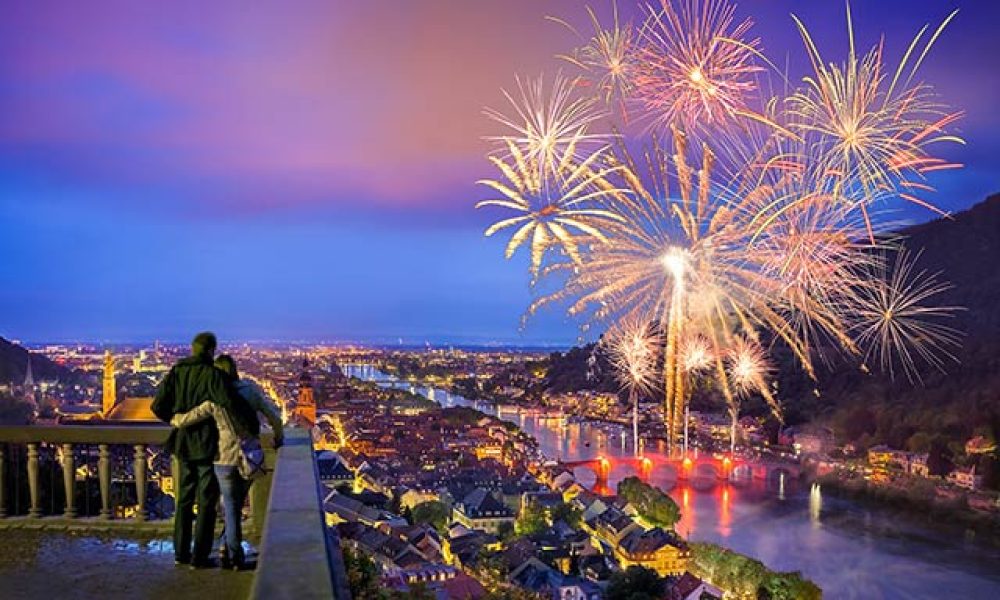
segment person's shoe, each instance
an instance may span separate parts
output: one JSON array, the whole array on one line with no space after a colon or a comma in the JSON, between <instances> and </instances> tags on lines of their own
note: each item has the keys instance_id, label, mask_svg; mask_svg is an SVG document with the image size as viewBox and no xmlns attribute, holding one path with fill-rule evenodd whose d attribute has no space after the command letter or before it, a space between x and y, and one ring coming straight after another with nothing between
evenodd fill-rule
<instances>
[{"instance_id":1,"label":"person's shoe","mask_svg":"<svg viewBox=\"0 0 1000 600\"><path fill-rule=\"evenodd\" d=\"M189 565L191 561L190 558L184 557L176 557L174 562L175 566L182 566Z\"/></svg>"},{"instance_id":2,"label":"person's shoe","mask_svg":"<svg viewBox=\"0 0 1000 600\"><path fill-rule=\"evenodd\" d=\"M232 563L232 571L250 571L255 570L256 566L256 561L250 561L245 559L240 561Z\"/></svg>"},{"instance_id":3,"label":"person's shoe","mask_svg":"<svg viewBox=\"0 0 1000 600\"><path fill-rule=\"evenodd\" d=\"M190 567L193 570L210 569L219 568L219 563L215 559L209 558L199 560L192 560Z\"/></svg>"}]
</instances>

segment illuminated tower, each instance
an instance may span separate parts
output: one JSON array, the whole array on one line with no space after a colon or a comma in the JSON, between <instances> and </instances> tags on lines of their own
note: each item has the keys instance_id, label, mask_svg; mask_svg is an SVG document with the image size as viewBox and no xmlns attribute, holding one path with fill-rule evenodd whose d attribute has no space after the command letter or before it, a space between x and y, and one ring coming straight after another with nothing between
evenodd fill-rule
<instances>
[{"instance_id":1,"label":"illuminated tower","mask_svg":"<svg viewBox=\"0 0 1000 600\"><path fill-rule=\"evenodd\" d=\"M302 420L307 422L310 427L314 425L316 421L316 407L311 377L308 371L309 364L308 359L304 359L302 365L302 371L299 376L299 386L297 403L295 412Z\"/></svg>"},{"instance_id":2,"label":"illuminated tower","mask_svg":"<svg viewBox=\"0 0 1000 600\"><path fill-rule=\"evenodd\" d=\"M104 355L103 380L102 414L106 417L115 405L116 401L116 393L115 366L113 357L110 350L106 350Z\"/></svg>"}]
</instances>

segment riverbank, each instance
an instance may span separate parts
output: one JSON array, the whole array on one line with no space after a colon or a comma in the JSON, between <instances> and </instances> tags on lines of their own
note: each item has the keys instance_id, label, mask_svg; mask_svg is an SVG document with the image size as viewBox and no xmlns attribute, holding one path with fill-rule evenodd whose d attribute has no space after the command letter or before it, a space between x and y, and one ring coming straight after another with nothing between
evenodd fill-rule
<instances>
[{"instance_id":1,"label":"riverbank","mask_svg":"<svg viewBox=\"0 0 1000 600\"><path fill-rule=\"evenodd\" d=\"M907 489L870 482L860 478L845 478L834 473L813 477L808 481L822 485L823 492L872 507L897 511L919 524L942 532L953 533L956 527L964 528L966 537L1000 547L1000 514L980 512L970 508L963 497L951 499L939 498L935 493L933 483L929 481L927 486Z\"/></svg>"}]
</instances>

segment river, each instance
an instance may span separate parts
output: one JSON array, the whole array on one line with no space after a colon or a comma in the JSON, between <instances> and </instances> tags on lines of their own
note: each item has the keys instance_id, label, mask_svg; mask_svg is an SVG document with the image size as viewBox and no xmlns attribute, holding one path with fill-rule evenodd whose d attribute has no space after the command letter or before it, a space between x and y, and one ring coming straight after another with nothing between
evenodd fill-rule
<instances>
[{"instance_id":1,"label":"river","mask_svg":"<svg viewBox=\"0 0 1000 600\"><path fill-rule=\"evenodd\" d=\"M678 485L666 470L652 471L651 482L668 490L683 510L677 530L693 541L713 541L760 560L774 570L799 571L823 588L825 598L871 600L967 598L972 599L1000 599L1000 549L968 538L960 528L931 527L896 511L865 506L844 499L826 496L818 486L809 487L781 479L740 485L720 484L705 480ZM503 411L492 405L472 401L440 389L400 382L369 365L345 366L345 374L389 386L397 386L425 396L446 407L467 405L514 423L538 440L541 451L549 458L573 461L602 455L612 457L632 454L630 435L589 423L561 424L555 420ZM630 472L627 467L612 469L609 480L611 487ZM580 468L577 474L582 483L592 483L595 476ZM656 452L649 449L645 453L655 459Z\"/></svg>"}]
</instances>

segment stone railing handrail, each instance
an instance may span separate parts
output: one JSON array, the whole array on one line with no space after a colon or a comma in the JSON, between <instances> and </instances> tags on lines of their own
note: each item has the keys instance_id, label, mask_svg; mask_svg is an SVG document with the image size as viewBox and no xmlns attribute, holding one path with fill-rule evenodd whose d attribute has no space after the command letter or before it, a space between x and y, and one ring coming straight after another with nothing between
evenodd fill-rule
<instances>
[{"instance_id":1,"label":"stone railing handrail","mask_svg":"<svg viewBox=\"0 0 1000 600\"><path fill-rule=\"evenodd\" d=\"M342 560L338 548L331 548L321 504L320 485L309 431L289 428L274 475L266 521L261 542L260 563L257 568L251 598L255 600L323 598L324 599L349 600Z\"/></svg>"},{"instance_id":2,"label":"stone railing handrail","mask_svg":"<svg viewBox=\"0 0 1000 600\"><path fill-rule=\"evenodd\" d=\"M153 423L149 424L123 425L100 424L86 425L48 425L0 426L0 443L14 443L18 444L37 443L104 444L136 444L161 445L169 435L170 427L164 424Z\"/></svg>"}]
</instances>

